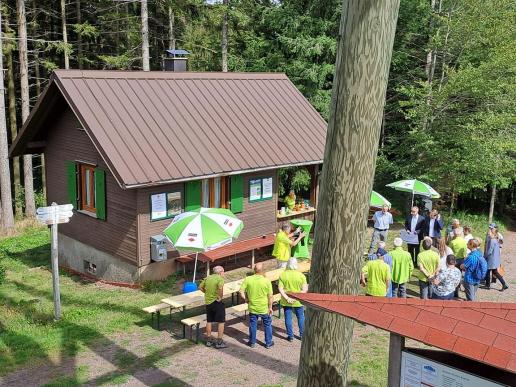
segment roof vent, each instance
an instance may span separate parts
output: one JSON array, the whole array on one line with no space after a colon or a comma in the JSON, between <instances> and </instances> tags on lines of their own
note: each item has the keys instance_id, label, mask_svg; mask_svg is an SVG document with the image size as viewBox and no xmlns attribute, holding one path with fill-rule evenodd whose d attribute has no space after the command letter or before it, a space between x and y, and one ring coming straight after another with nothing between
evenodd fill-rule
<instances>
[{"instance_id":1,"label":"roof vent","mask_svg":"<svg viewBox=\"0 0 516 387\"><path fill-rule=\"evenodd\" d=\"M165 55L163 58L163 67L164 71L183 72L187 71L187 66L188 56L191 53L182 49L174 49L172 50L170 49L165 51Z\"/></svg>"}]
</instances>

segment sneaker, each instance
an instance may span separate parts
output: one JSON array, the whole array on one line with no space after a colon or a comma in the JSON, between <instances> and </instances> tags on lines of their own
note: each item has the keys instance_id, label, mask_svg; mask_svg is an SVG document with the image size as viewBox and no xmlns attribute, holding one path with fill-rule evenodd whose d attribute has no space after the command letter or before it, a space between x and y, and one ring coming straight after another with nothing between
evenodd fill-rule
<instances>
[{"instance_id":1,"label":"sneaker","mask_svg":"<svg viewBox=\"0 0 516 387\"><path fill-rule=\"evenodd\" d=\"M223 340L218 340L215 344L215 348L218 349L223 349L228 347Z\"/></svg>"},{"instance_id":2,"label":"sneaker","mask_svg":"<svg viewBox=\"0 0 516 387\"><path fill-rule=\"evenodd\" d=\"M507 285L504 285L501 290L502 291L503 291L509 288Z\"/></svg>"},{"instance_id":3,"label":"sneaker","mask_svg":"<svg viewBox=\"0 0 516 387\"><path fill-rule=\"evenodd\" d=\"M287 336L287 340L290 342L293 342L294 341L294 337L290 336L288 338Z\"/></svg>"},{"instance_id":4,"label":"sneaker","mask_svg":"<svg viewBox=\"0 0 516 387\"><path fill-rule=\"evenodd\" d=\"M273 340L270 344L265 346L266 349L269 349L274 346L274 345L275 344Z\"/></svg>"},{"instance_id":5,"label":"sneaker","mask_svg":"<svg viewBox=\"0 0 516 387\"><path fill-rule=\"evenodd\" d=\"M301 342L303 338L303 337L301 334L298 338Z\"/></svg>"},{"instance_id":6,"label":"sneaker","mask_svg":"<svg viewBox=\"0 0 516 387\"><path fill-rule=\"evenodd\" d=\"M207 339L205 343L206 346L208 347L212 347L214 344L212 340L208 339Z\"/></svg>"},{"instance_id":7,"label":"sneaker","mask_svg":"<svg viewBox=\"0 0 516 387\"><path fill-rule=\"evenodd\" d=\"M247 345L251 348L255 348L256 347L256 343L249 343L248 341Z\"/></svg>"}]
</instances>

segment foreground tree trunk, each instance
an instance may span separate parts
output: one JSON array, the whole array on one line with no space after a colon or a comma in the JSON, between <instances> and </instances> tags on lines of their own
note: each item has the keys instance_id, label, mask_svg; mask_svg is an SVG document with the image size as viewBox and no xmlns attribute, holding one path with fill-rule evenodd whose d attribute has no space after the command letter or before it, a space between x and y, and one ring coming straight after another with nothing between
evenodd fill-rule
<instances>
[{"instance_id":1,"label":"foreground tree trunk","mask_svg":"<svg viewBox=\"0 0 516 387\"><path fill-rule=\"evenodd\" d=\"M169 45L168 45L170 50L175 50L176 46L175 31L175 16L173 12L172 6L168 6L168 11L169 31Z\"/></svg>"},{"instance_id":2,"label":"foreground tree trunk","mask_svg":"<svg viewBox=\"0 0 516 387\"><path fill-rule=\"evenodd\" d=\"M489 214L488 223L492 223L493 222L494 212L494 208L496 196L496 185L494 184L492 185L490 203L489 210Z\"/></svg>"},{"instance_id":3,"label":"foreground tree trunk","mask_svg":"<svg viewBox=\"0 0 516 387\"><path fill-rule=\"evenodd\" d=\"M222 56L222 71L227 73L228 69L228 11L229 11L228 7L229 0L223 0L224 14L223 13L222 30L221 48Z\"/></svg>"},{"instance_id":4,"label":"foreground tree trunk","mask_svg":"<svg viewBox=\"0 0 516 387\"><path fill-rule=\"evenodd\" d=\"M147 0L141 0L141 22L142 44L142 63L143 71L150 71L150 64L149 45L149 41L148 18L148 7Z\"/></svg>"},{"instance_id":5,"label":"foreground tree trunk","mask_svg":"<svg viewBox=\"0 0 516 387\"><path fill-rule=\"evenodd\" d=\"M30 101L28 77L27 41L27 32L24 0L17 0L16 3L17 7L18 21L19 54L20 68L21 97L22 111L22 123L24 123L28 117L30 112ZM35 217L35 202L33 180L32 155L24 155L23 159L24 173L25 203L25 213L27 217Z\"/></svg>"},{"instance_id":6,"label":"foreground tree trunk","mask_svg":"<svg viewBox=\"0 0 516 387\"><path fill-rule=\"evenodd\" d=\"M0 180L2 224L4 228L8 230L14 228L14 219L12 205L11 186L10 171L8 153L8 142L6 118L5 103L4 71L3 62L2 25L2 11L0 7L0 91L1 89L0 98Z\"/></svg>"},{"instance_id":7,"label":"foreground tree trunk","mask_svg":"<svg viewBox=\"0 0 516 387\"><path fill-rule=\"evenodd\" d=\"M78 33L77 40L77 57L78 67L79 69L83 69L83 56L82 39L82 35ZM76 12L77 24L82 24L81 4L81 0L76 0Z\"/></svg>"},{"instance_id":8,"label":"foreground tree trunk","mask_svg":"<svg viewBox=\"0 0 516 387\"><path fill-rule=\"evenodd\" d=\"M69 69L69 53L67 45L68 45L67 33L66 12L66 4L65 0L61 0L61 13L62 29L63 43L65 44L64 55L64 61L65 69Z\"/></svg>"},{"instance_id":9,"label":"foreground tree trunk","mask_svg":"<svg viewBox=\"0 0 516 387\"><path fill-rule=\"evenodd\" d=\"M393 43L399 5L399 0L346 0L343 4L333 89L331 112L327 136L322 180L315 233L310 292L340 294L356 294L359 281L359 271L362 260L367 214L372 186ZM353 321L337 315L310 309L307 313L307 327L302 344L298 380L298 386L345 386L353 329Z\"/></svg>"}]
</instances>

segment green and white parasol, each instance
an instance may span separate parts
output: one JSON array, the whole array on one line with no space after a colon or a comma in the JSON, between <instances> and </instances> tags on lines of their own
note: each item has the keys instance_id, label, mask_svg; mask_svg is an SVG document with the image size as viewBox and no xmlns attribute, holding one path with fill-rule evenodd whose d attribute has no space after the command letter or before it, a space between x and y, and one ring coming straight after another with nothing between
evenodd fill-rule
<instances>
[{"instance_id":1,"label":"green and white parasol","mask_svg":"<svg viewBox=\"0 0 516 387\"><path fill-rule=\"evenodd\" d=\"M383 207L383 205L391 206L391 204L387 199L377 192L372 190L370 200L370 206L377 207Z\"/></svg>"},{"instance_id":2,"label":"green and white parasol","mask_svg":"<svg viewBox=\"0 0 516 387\"><path fill-rule=\"evenodd\" d=\"M425 183L415 179L408 180L400 180L386 185L399 191L409 192L412 193L412 203L413 201L413 195L420 195L425 196L431 198L440 198L440 194L436 191L429 185Z\"/></svg>"},{"instance_id":3,"label":"green and white parasol","mask_svg":"<svg viewBox=\"0 0 516 387\"><path fill-rule=\"evenodd\" d=\"M232 242L240 233L243 228L243 222L239 219L228 209L212 208L199 208L199 209L182 213L176 216L163 233L177 250L200 252L211 250ZM194 268L194 283L197 263L197 253Z\"/></svg>"}]
</instances>

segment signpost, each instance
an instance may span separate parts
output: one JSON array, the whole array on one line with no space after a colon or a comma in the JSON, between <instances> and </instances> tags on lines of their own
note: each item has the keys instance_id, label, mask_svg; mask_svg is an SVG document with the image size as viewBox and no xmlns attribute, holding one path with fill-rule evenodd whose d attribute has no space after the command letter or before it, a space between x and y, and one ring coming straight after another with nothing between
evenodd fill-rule
<instances>
[{"instance_id":1,"label":"signpost","mask_svg":"<svg viewBox=\"0 0 516 387\"><path fill-rule=\"evenodd\" d=\"M53 285L54 308L55 320L59 320L61 317L61 308L59 282L58 259L58 223L68 223L73 214L73 204L58 205L54 201L51 206L45 207L39 207L36 212L36 216L38 221L43 224L52 226L51 229L52 240L51 245L51 261Z\"/></svg>"}]
</instances>

